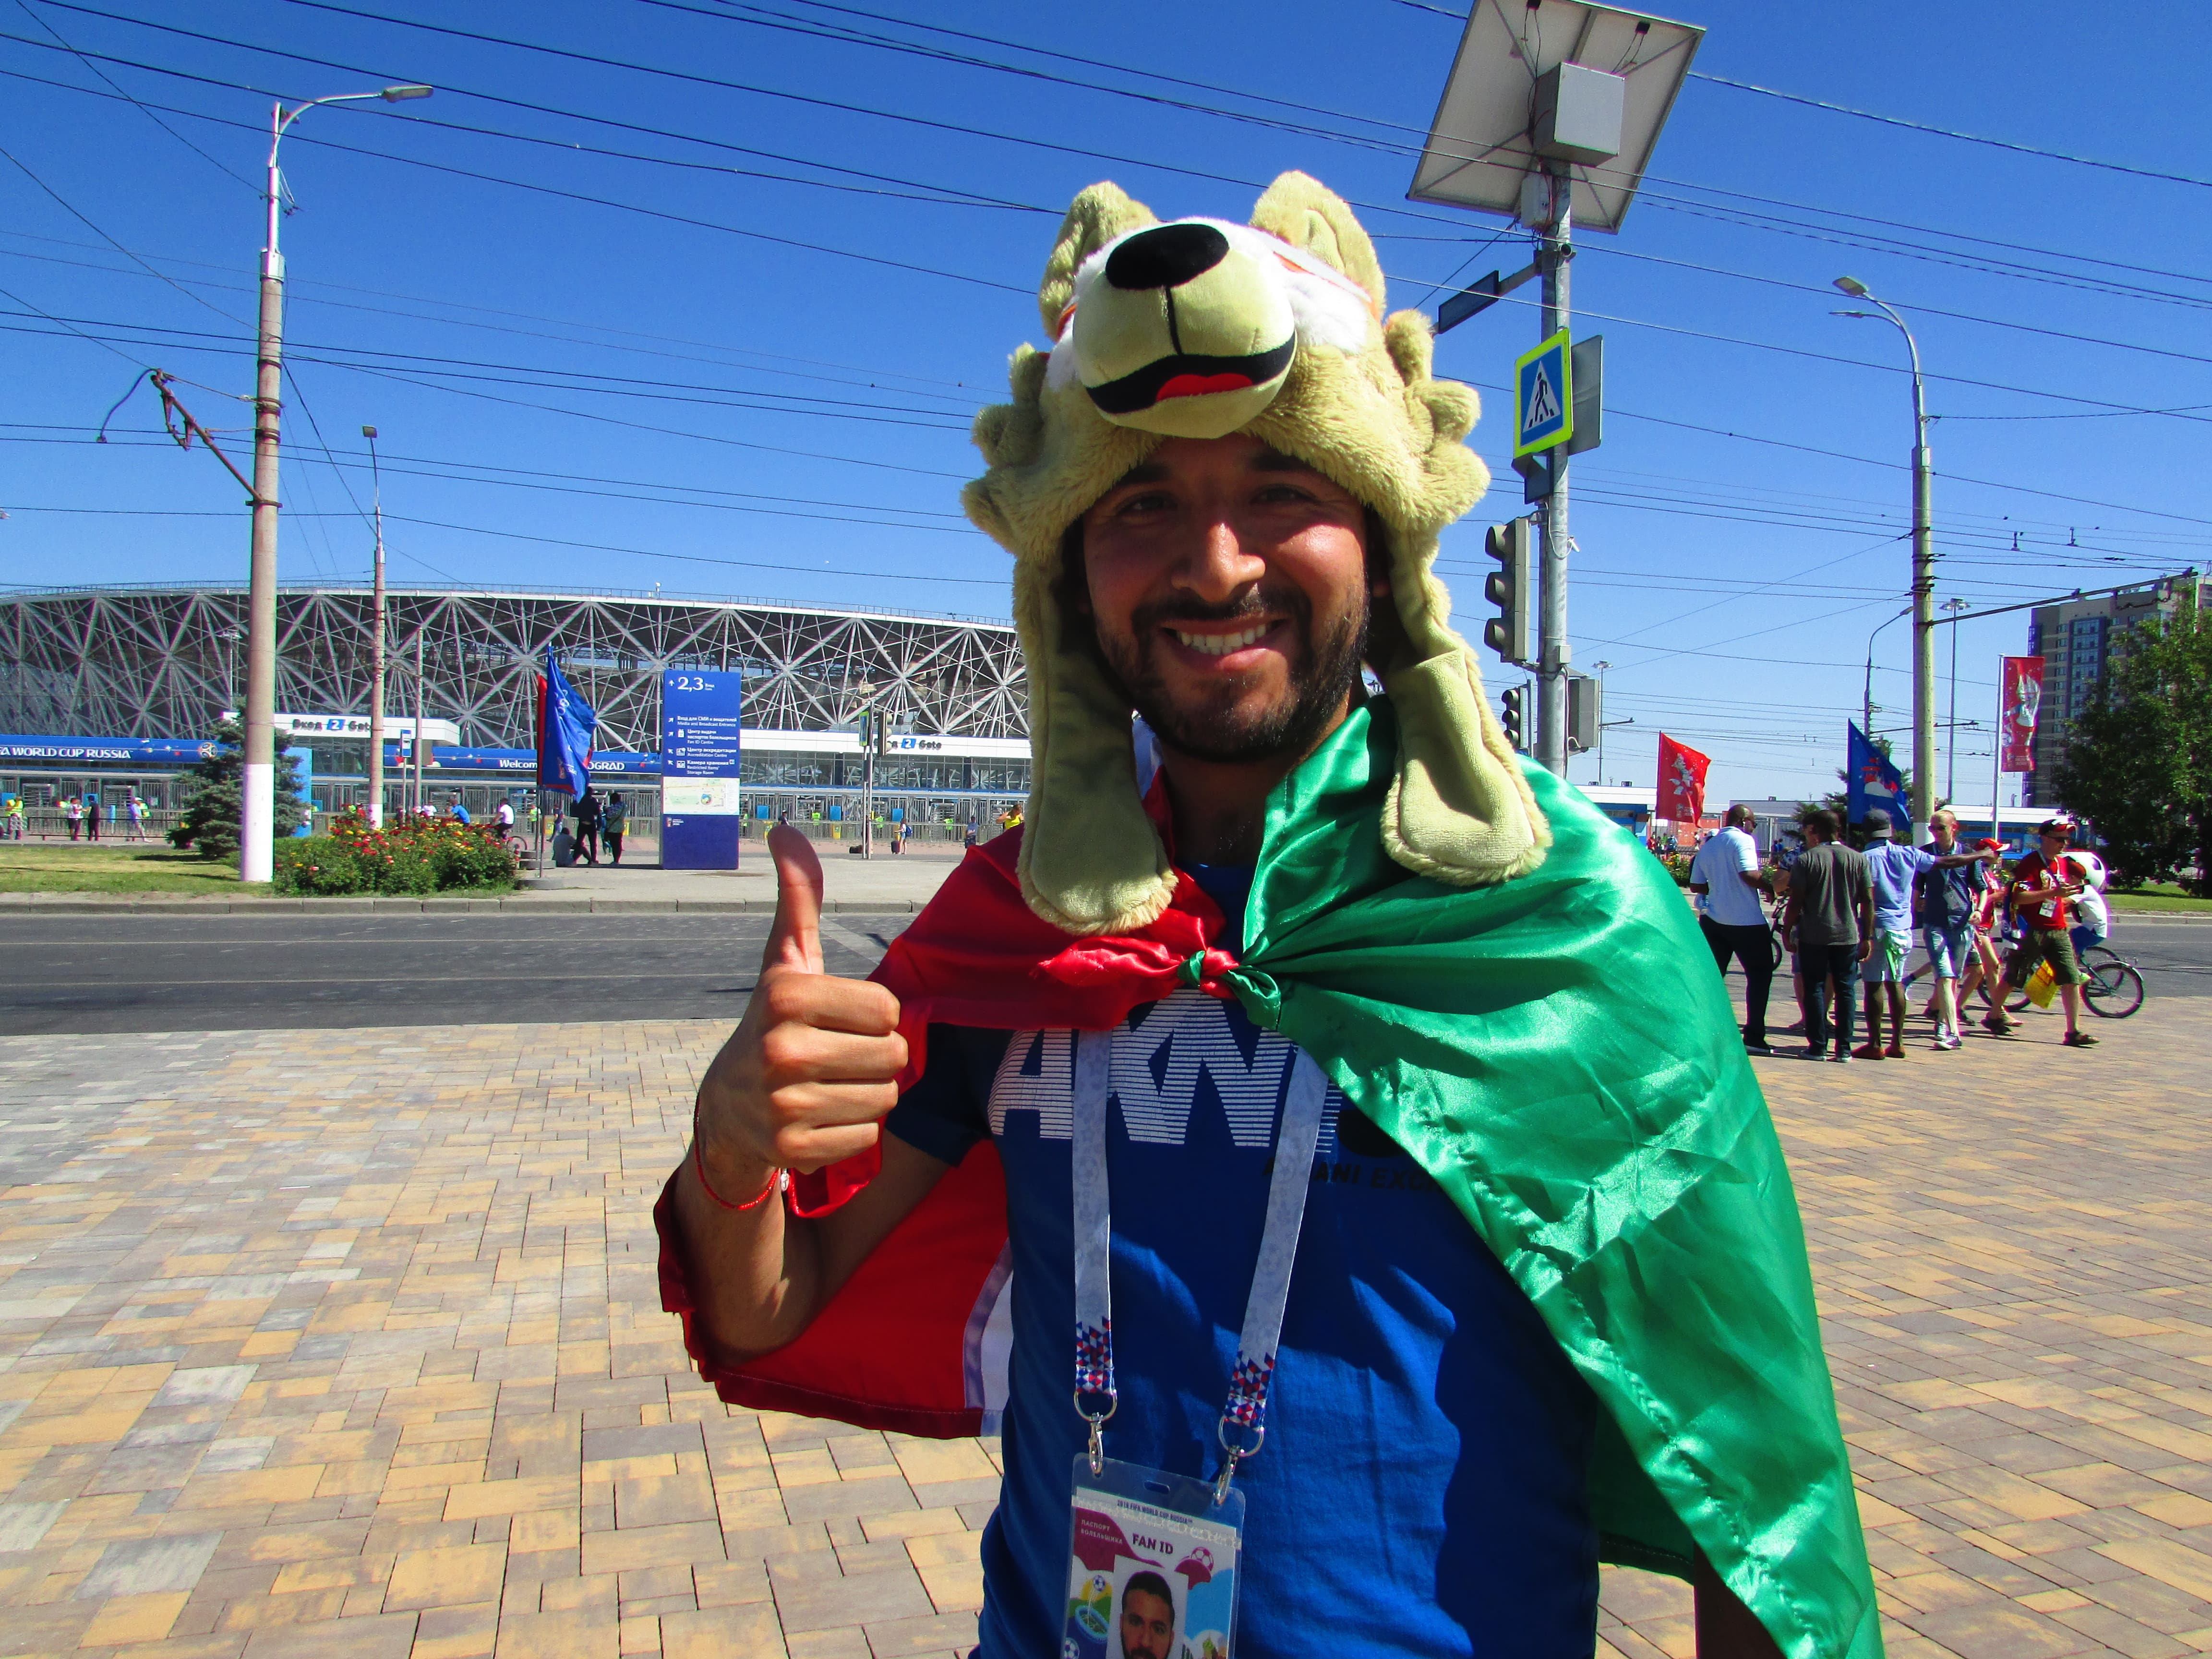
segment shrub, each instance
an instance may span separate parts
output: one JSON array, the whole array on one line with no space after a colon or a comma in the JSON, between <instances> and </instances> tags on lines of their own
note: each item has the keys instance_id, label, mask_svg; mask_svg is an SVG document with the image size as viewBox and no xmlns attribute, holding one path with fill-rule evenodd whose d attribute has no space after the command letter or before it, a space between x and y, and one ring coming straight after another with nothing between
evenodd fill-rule
<instances>
[{"instance_id":1,"label":"shrub","mask_svg":"<svg viewBox=\"0 0 2212 1659\"><path fill-rule=\"evenodd\" d=\"M362 813L352 810L336 821L329 835L286 840L277 843L274 886L279 893L319 896L363 894L421 895L452 890L509 891L516 886L517 855L483 829L445 818L397 820L380 830L371 828Z\"/></svg>"}]
</instances>

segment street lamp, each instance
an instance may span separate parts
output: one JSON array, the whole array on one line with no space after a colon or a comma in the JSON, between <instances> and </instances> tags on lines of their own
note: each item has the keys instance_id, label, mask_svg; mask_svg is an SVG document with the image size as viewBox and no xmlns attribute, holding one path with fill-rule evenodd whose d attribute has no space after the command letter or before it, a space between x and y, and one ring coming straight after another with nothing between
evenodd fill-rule
<instances>
[{"instance_id":1,"label":"street lamp","mask_svg":"<svg viewBox=\"0 0 2212 1659\"><path fill-rule=\"evenodd\" d=\"M386 691L386 556L381 526L380 472L377 451L378 428L366 424L360 429L368 446L373 476L374 538L374 614L372 624L372 696L368 771L368 821L372 828L380 829L384 823L383 747Z\"/></svg>"},{"instance_id":2,"label":"street lamp","mask_svg":"<svg viewBox=\"0 0 2212 1659\"><path fill-rule=\"evenodd\" d=\"M1598 725L1596 750L1598 777L1597 781L1601 787L1604 780L1603 750L1603 734L1605 724L1601 712ZM1603 681L1605 673L1612 665L1608 661L1601 661L1592 664L1600 681L1599 705L1601 711L1604 708Z\"/></svg>"},{"instance_id":3,"label":"street lamp","mask_svg":"<svg viewBox=\"0 0 2212 1659\"><path fill-rule=\"evenodd\" d=\"M1913 607L1908 607L1883 620L1870 634L1867 649L1865 675L1863 696L1863 729L1870 743L1873 738L1873 719L1874 705L1871 699L1871 672L1875 643L1880 634L1893 623L1912 613ZM1916 775L1915 785L1917 792L1919 780Z\"/></svg>"},{"instance_id":4,"label":"street lamp","mask_svg":"<svg viewBox=\"0 0 2212 1659\"><path fill-rule=\"evenodd\" d=\"M1913 477L1912 520L1913 709L1914 777L1911 807L1916 836L1927 823L1932 810L1935 747L1933 701L1934 659L1933 635L1932 464L1923 376L1917 341L1901 316L1857 279L1846 276L1833 278L1833 286L1844 294L1874 306L1877 311L1841 311L1832 314L1859 319L1887 319L1904 334L1910 355L1915 440L1911 458Z\"/></svg>"},{"instance_id":5,"label":"street lamp","mask_svg":"<svg viewBox=\"0 0 2212 1659\"><path fill-rule=\"evenodd\" d=\"M247 684L245 712L245 752L240 834L240 880L265 883L273 876L274 717L276 665L276 603L282 360L283 260L280 246L283 185L278 165L281 141L293 122L307 110L325 104L377 99L395 102L430 96L434 88L419 85L393 85L374 92L312 100L287 110L281 100L272 106L271 140L266 170L266 239L262 259L259 302L251 566L247 629Z\"/></svg>"}]
</instances>

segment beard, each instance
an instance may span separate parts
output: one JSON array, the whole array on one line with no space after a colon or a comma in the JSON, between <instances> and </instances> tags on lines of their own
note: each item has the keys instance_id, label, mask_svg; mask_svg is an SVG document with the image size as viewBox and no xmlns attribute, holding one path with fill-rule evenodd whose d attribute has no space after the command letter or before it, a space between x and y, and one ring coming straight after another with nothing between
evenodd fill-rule
<instances>
[{"instance_id":1,"label":"beard","mask_svg":"<svg viewBox=\"0 0 2212 1659\"><path fill-rule=\"evenodd\" d=\"M1246 763L1305 754L1316 744L1358 683L1368 642L1369 608L1337 618L1316 641L1310 599L1301 589L1287 585L1280 592L1252 591L1227 605L1206 606L1187 599L1139 607L1126 637L1097 631L1098 651L1110 678L1163 744L1194 759L1219 763ZM1261 620L1271 613L1287 614L1296 647L1289 654L1288 694L1270 706L1253 711L1239 709L1240 689L1231 685L1185 704L1176 702L1160 672L1157 656L1163 627L1182 623Z\"/></svg>"}]
</instances>

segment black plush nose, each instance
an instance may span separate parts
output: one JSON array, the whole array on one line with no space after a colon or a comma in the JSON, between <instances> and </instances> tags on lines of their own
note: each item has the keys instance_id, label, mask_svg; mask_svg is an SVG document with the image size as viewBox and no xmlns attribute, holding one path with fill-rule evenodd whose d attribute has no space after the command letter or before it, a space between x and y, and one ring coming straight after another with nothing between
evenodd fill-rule
<instances>
[{"instance_id":1,"label":"black plush nose","mask_svg":"<svg viewBox=\"0 0 2212 1659\"><path fill-rule=\"evenodd\" d=\"M1138 234L1123 240L1109 258L1104 274L1111 285L1123 290L1139 290L1176 287L1188 282L1219 264L1229 253L1229 240L1218 229L1208 225L1186 222L1164 224Z\"/></svg>"}]
</instances>

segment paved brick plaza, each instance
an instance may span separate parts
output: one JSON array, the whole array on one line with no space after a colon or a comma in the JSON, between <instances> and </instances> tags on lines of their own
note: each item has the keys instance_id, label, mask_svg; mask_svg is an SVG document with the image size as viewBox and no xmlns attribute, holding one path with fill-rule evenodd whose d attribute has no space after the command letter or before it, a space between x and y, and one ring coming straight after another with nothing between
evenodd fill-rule
<instances>
[{"instance_id":1,"label":"paved brick plaza","mask_svg":"<svg viewBox=\"0 0 2212 1659\"><path fill-rule=\"evenodd\" d=\"M688 1372L657 1300L647 1206L678 1145L694 1079L720 1027L640 1024L0 1040L0 1653L127 1650L131 1659L612 1659L939 1655L964 1650L980 1593L975 1548L996 1486L989 1443L919 1442L723 1408ZM1760 1062L1798 1176L1894 1656L2212 1651L2212 1003L2163 1000L2086 1054L2057 1048L2056 1021L2033 1019L2029 1039L1851 1068ZM1688 1654L1686 1597L1667 1580L1608 1574L1605 1655Z\"/></svg>"}]
</instances>

